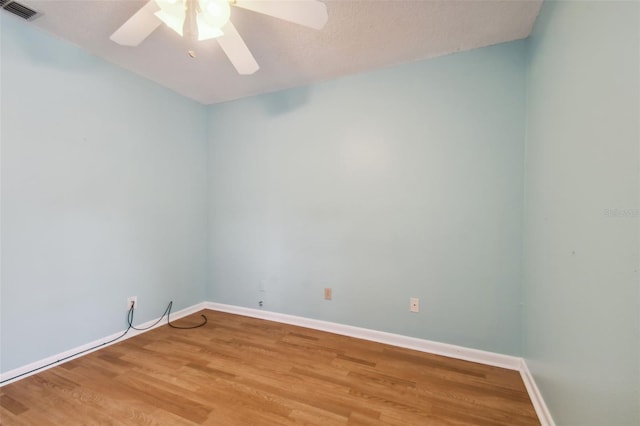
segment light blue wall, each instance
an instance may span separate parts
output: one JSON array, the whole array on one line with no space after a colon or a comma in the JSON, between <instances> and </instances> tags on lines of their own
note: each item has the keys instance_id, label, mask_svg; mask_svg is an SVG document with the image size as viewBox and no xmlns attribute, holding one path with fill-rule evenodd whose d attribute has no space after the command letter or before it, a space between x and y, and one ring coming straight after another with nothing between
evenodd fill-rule
<instances>
[{"instance_id":1,"label":"light blue wall","mask_svg":"<svg viewBox=\"0 0 640 426\"><path fill-rule=\"evenodd\" d=\"M138 295L140 322L157 316L172 298L178 309L206 299L253 308L262 300L266 309L512 354L523 353L559 425L640 424L640 317L637 268L639 260L639 88L638 2L546 2L530 43L515 42L205 108L1 15L1 139L2 191L0 319L2 372L123 329L126 296ZM420 297L422 313L408 313L408 298ZM334 301L322 301L322 288L333 287Z\"/></svg>"},{"instance_id":2,"label":"light blue wall","mask_svg":"<svg viewBox=\"0 0 640 426\"><path fill-rule=\"evenodd\" d=\"M209 153L211 273L210 300L255 308L262 299L267 310L332 321L510 354L519 354L522 190L525 92L525 42L516 42L406 65L211 107L209 111ZM409 313L409 297L421 299L421 313ZM333 287L333 301L323 301L324 287Z\"/></svg>"},{"instance_id":3,"label":"light blue wall","mask_svg":"<svg viewBox=\"0 0 640 426\"><path fill-rule=\"evenodd\" d=\"M204 300L207 285L206 140L205 108L94 57L73 46L39 32L2 13L1 78L2 205L1 368L6 371L122 330L126 324L126 297L137 295L140 307L137 319L143 321L160 316L170 299L178 310Z\"/></svg>"},{"instance_id":4,"label":"light blue wall","mask_svg":"<svg viewBox=\"0 0 640 426\"><path fill-rule=\"evenodd\" d=\"M640 425L639 389L640 382L638 261L639 257L638 211L639 205L640 47L639 2L545 2L531 40L529 63L526 157L526 175L523 349L529 366L558 425Z\"/></svg>"}]
</instances>

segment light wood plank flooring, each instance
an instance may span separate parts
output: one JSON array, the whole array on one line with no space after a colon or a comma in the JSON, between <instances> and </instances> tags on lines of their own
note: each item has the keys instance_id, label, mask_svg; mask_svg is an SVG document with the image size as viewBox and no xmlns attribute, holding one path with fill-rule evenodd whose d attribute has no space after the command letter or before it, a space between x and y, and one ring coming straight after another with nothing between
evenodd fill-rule
<instances>
[{"instance_id":1,"label":"light wood plank flooring","mask_svg":"<svg viewBox=\"0 0 640 426\"><path fill-rule=\"evenodd\" d=\"M177 330L164 326L0 388L0 424L9 425L281 425L298 424L321 425L539 425L521 378L517 372L278 323L208 310L202 312L210 319L206 327L190 330ZM196 324L200 321L199 313L177 321L176 325Z\"/></svg>"}]
</instances>

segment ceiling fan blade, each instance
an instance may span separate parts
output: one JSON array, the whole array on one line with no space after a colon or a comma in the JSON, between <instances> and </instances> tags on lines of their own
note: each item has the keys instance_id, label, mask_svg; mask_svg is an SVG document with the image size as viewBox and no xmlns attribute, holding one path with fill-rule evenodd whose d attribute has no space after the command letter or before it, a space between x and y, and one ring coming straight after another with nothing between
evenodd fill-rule
<instances>
[{"instance_id":1,"label":"ceiling fan blade","mask_svg":"<svg viewBox=\"0 0 640 426\"><path fill-rule=\"evenodd\" d=\"M216 39L223 50L239 74L246 75L255 73L259 68L259 66L238 32L230 21L222 28L224 35L217 38Z\"/></svg>"},{"instance_id":2,"label":"ceiling fan blade","mask_svg":"<svg viewBox=\"0 0 640 426\"><path fill-rule=\"evenodd\" d=\"M110 36L111 40L121 45L128 46L137 46L155 30L162 22L153 15L160 9L154 0L150 0L117 30Z\"/></svg>"},{"instance_id":3,"label":"ceiling fan blade","mask_svg":"<svg viewBox=\"0 0 640 426\"><path fill-rule=\"evenodd\" d=\"M328 20L326 5L322 2L315 0L280 0L276 1L262 0L237 0L234 4L235 6L291 22L314 29L322 29Z\"/></svg>"}]
</instances>

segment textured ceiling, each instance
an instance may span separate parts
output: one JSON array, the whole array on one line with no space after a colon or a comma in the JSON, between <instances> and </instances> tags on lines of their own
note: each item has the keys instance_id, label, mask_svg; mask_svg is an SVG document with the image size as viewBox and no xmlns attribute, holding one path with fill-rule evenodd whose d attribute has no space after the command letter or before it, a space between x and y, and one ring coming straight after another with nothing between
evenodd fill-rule
<instances>
[{"instance_id":1,"label":"textured ceiling","mask_svg":"<svg viewBox=\"0 0 640 426\"><path fill-rule=\"evenodd\" d=\"M233 7L231 19L261 67L254 75L239 76L215 40L199 42L194 47L163 25L137 47L123 47L111 41L108 37L146 2L137 0L17 0L41 12L41 16L24 24L35 26L77 45L96 55L204 104L210 104L302 85L369 70L524 38L529 35L543 0L360 0L327 0L328 24L321 30L314 30L238 8ZM194 60L185 53L192 48L198 56Z\"/></svg>"}]
</instances>

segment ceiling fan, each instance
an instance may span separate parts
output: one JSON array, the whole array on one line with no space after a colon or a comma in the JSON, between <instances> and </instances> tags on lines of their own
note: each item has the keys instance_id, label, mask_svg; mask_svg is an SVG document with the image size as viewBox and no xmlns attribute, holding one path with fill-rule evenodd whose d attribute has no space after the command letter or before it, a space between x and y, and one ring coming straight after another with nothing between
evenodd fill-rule
<instances>
[{"instance_id":1,"label":"ceiling fan","mask_svg":"<svg viewBox=\"0 0 640 426\"><path fill-rule=\"evenodd\" d=\"M239 74L247 75L255 73L260 67L242 38L230 20L231 6L242 8L315 29L321 29L326 23L328 18L325 4L318 0L172 0L150 0L109 37L112 41L125 46L137 46L163 23L182 36L192 40L200 41L215 38ZM195 56L194 51L188 51L191 56Z\"/></svg>"}]
</instances>

